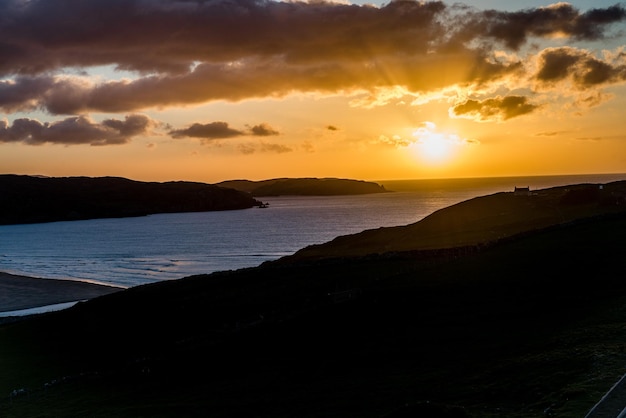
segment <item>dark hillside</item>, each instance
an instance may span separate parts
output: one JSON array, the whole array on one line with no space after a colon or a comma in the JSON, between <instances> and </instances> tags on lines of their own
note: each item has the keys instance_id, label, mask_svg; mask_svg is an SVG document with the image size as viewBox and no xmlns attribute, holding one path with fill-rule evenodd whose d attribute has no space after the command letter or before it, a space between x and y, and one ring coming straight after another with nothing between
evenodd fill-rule
<instances>
[{"instance_id":1,"label":"dark hillside","mask_svg":"<svg viewBox=\"0 0 626 418\"><path fill-rule=\"evenodd\" d=\"M239 180L235 180L218 183L219 186L227 187L248 192L257 197L264 196L298 195L303 196L315 196L348 195L378 193L388 192L384 187L376 183L357 180L329 178L280 178L260 181Z\"/></svg>"},{"instance_id":2,"label":"dark hillside","mask_svg":"<svg viewBox=\"0 0 626 418\"><path fill-rule=\"evenodd\" d=\"M0 224L29 223L115 217L140 216L158 213L191 212L250 208L260 203L245 193L208 184L187 182L147 183L112 177L92 178L84 177L50 178L10 175L0 175L0 194L2 201L0 208Z\"/></svg>"},{"instance_id":3,"label":"dark hillside","mask_svg":"<svg viewBox=\"0 0 626 418\"><path fill-rule=\"evenodd\" d=\"M465 256L446 251L439 256L418 257L413 253L316 261L289 264L271 263L258 268L195 277L134 288L87 302L69 310L0 328L0 394L9 394L13 389L28 388L27 395L0 399L0 415L10 417L135 416L236 417L382 417L427 410L434 416L509 417L581 417L618 378L625 366L623 324L626 317L626 216L614 214L527 234Z\"/></svg>"},{"instance_id":4,"label":"dark hillside","mask_svg":"<svg viewBox=\"0 0 626 418\"><path fill-rule=\"evenodd\" d=\"M567 223L593 216L626 211L626 181L621 181L603 185L591 184L584 184L538 190L529 194L501 193L475 198L437 211L417 223L405 226L368 230L357 234L339 237L328 243L306 247L290 257L286 257L283 261L329 258L345 256L358 256L395 251L404 251L472 246L495 241L521 233Z\"/></svg>"}]
</instances>

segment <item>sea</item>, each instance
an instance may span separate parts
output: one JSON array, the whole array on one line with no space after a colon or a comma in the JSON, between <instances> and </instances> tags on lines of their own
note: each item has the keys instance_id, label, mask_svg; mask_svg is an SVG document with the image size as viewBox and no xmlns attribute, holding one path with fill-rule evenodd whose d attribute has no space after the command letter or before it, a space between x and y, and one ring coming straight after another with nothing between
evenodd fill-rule
<instances>
[{"instance_id":1,"label":"sea","mask_svg":"<svg viewBox=\"0 0 626 418\"><path fill-rule=\"evenodd\" d=\"M86 281L126 288L166 280L173 280L193 275L258 266L263 262L289 255L304 247L329 241L336 237L376 228L412 224L442 208L476 197L501 192L511 191L517 186L537 189L583 183L601 184L626 179L626 174L600 174L594 175L518 177L379 181L390 193L349 196L286 196L258 198L268 205L264 208L213 212L162 214L139 217L0 226L0 271L32 277Z\"/></svg>"}]
</instances>

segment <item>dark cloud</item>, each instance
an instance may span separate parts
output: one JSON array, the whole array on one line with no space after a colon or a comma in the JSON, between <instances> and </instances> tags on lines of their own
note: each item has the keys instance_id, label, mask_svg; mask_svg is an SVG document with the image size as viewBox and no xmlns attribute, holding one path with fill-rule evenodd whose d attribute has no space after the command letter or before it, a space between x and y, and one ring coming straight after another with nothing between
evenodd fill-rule
<instances>
[{"instance_id":1,"label":"dark cloud","mask_svg":"<svg viewBox=\"0 0 626 418\"><path fill-rule=\"evenodd\" d=\"M328 125L326 128L326 129L331 131L335 131L339 130L339 128L333 125Z\"/></svg>"},{"instance_id":2,"label":"dark cloud","mask_svg":"<svg viewBox=\"0 0 626 418\"><path fill-rule=\"evenodd\" d=\"M108 119L101 123L97 123L87 116L78 116L51 123L42 123L36 120L24 118L14 120L11 125L6 121L0 121L0 142L20 142L32 145L51 144L77 145L81 144L98 145L109 145L124 144L128 142L135 136L147 134L158 123L144 115L129 115L124 120Z\"/></svg>"},{"instance_id":3,"label":"dark cloud","mask_svg":"<svg viewBox=\"0 0 626 418\"><path fill-rule=\"evenodd\" d=\"M563 80L569 75L570 68L578 62L578 57L570 53L568 49L545 50L540 59L540 68L536 76L537 80L548 83Z\"/></svg>"},{"instance_id":4,"label":"dark cloud","mask_svg":"<svg viewBox=\"0 0 626 418\"><path fill-rule=\"evenodd\" d=\"M527 102L528 98L521 96L508 96L492 98L480 101L471 99L455 106L451 109L453 116L473 119L479 121L506 120L533 112L538 106Z\"/></svg>"},{"instance_id":5,"label":"dark cloud","mask_svg":"<svg viewBox=\"0 0 626 418\"><path fill-rule=\"evenodd\" d=\"M147 108L201 103L214 100L240 101L248 98L279 97L295 92L323 92L374 91L379 88L400 86L411 92L424 93L455 85L486 84L523 70L522 61L505 62L493 58L490 43L500 42L516 50L531 37L567 36L574 39L591 40L604 38L611 24L626 19L624 7L618 6L581 12L566 3L515 12L477 11L458 6L447 7L442 1L395 0L380 8L327 2L278 2L262 0L113 0L105 1L63 0L7 0L0 3L0 76L13 77L10 81L0 81L0 110L7 112L42 109L54 114L76 115L91 112L130 112ZM67 68L79 69L100 65L111 65L124 70L136 71L138 78L129 80L90 81L84 78L56 74ZM596 84L602 80L617 80L600 61L586 63L590 71L580 83ZM565 77L556 62L546 67L542 76Z\"/></svg>"},{"instance_id":6,"label":"dark cloud","mask_svg":"<svg viewBox=\"0 0 626 418\"><path fill-rule=\"evenodd\" d=\"M189 137L207 139L218 139L229 138L244 135L244 132L230 128L227 122L213 122L205 124L195 123L188 128L170 131L169 134L174 138L178 138Z\"/></svg>"},{"instance_id":7,"label":"dark cloud","mask_svg":"<svg viewBox=\"0 0 626 418\"><path fill-rule=\"evenodd\" d=\"M37 107L43 100L48 89L55 85L54 77L44 76L39 77L18 77L13 80L0 80L0 107L4 112L9 113L16 111L31 110Z\"/></svg>"},{"instance_id":8,"label":"dark cloud","mask_svg":"<svg viewBox=\"0 0 626 418\"><path fill-rule=\"evenodd\" d=\"M568 3L561 2L549 6L515 12L505 12L490 10L473 14L473 18L458 32L466 37L474 38L476 35L501 41L508 47L514 49L520 48L531 36L540 37L565 36L580 40L598 40L604 37L607 26L626 19L626 10L622 7L617 5L604 9L593 9L583 13Z\"/></svg>"},{"instance_id":9,"label":"dark cloud","mask_svg":"<svg viewBox=\"0 0 626 418\"><path fill-rule=\"evenodd\" d=\"M179 138L188 137L206 139L222 139L248 135L255 136L270 136L279 135L279 132L273 129L269 124L263 123L250 127L248 131L239 130L231 128L227 122L218 121L204 124L199 123L195 123L187 128L182 129L172 130L168 133L174 138Z\"/></svg>"},{"instance_id":10,"label":"dark cloud","mask_svg":"<svg viewBox=\"0 0 626 418\"><path fill-rule=\"evenodd\" d=\"M256 136L272 136L279 135L280 133L272 128L271 126L265 123L261 123L263 124L256 125L250 128L251 133Z\"/></svg>"},{"instance_id":11,"label":"dark cloud","mask_svg":"<svg viewBox=\"0 0 626 418\"><path fill-rule=\"evenodd\" d=\"M0 51L5 53L0 72L9 73L35 74L61 67L74 67L113 64L120 68L148 72L184 73L196 62L229 62L252 56L284 56L290 62L306 62L339 58L361 59L364 55L393 53L398 47L413 53L426 52L427 45L414 39L432 39L442 32L436 18L447 8L442 2L395 1L382 8L318 2L277 2L260 0L209 1L143 0L113 0L105 1L60 0L54 3L44 0L29 1L9 0L4 2L3 18L0 22Z\"/></svg>"},{"instance_id":12,"label":"dark cloud","mask_svg":"<svg viewBox=\"0 0 626 418\"><path fill-rule=\"evenodd\" d=\"M560 81L567 80L571 80L576 87L581 90L607 84L626 81L626 65L620 63L616 64L598 59L587 51L569 47L561 47L559 48L550 48L543 51L540 56L539 63L540 67L535 77L537 81L543 84L554 84Z\"/></svg>"}]
</instances>

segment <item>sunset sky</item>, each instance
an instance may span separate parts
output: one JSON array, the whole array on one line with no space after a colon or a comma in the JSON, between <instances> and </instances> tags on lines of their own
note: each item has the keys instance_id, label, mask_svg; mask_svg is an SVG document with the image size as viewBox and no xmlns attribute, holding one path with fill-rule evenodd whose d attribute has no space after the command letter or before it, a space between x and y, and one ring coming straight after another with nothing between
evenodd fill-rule
<instances>
[{"instance_id":1,"label":"sunset sky","mask_svg":"<svg viewBox=\"0 0 626 418\"><path fill-rule=\"evenodd\" d=\"M626 6L615 1L590 0L554 3L535 1L486 1L290 2L243 0L7 0L0 4L0 172L57 176L119 176L148 181L187 180L209 182L243 178L256 180L280 177L337 177L373 180L626 172Z\"/></svg>"}]
</instances>

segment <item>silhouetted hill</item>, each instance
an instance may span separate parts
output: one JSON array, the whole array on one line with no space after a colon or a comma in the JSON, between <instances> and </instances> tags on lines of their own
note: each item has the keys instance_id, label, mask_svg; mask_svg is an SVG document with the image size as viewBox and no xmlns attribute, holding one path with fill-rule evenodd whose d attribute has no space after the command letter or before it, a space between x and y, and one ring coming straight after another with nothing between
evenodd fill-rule
<instances>
[{"instance_id":1,"label":"silhouetted hill","mask_svg":"<svg viewBox=\"0 0 626 418\"><path fill-rule=\"evenodd\" d=\"M398 252L369 256L268 263L263 266L141 286L79 304L71 309L0 327L0 415L15 417L51 416L136 417L319 417L450 416L523 418L548 416L581 417L612 386L625 368L623 323L626 316L626 257L626 213L611 209L553 227L534 229L468 252ZM568 205L596 206L601 200L578 199L578 187L567 189L555 200L561 209ZM525 210L532 226L542 219L543 207L530 205ZM477 222L480 210L466 222ZM508 197L501 195L503 208L507 207Z\"/></svg>"},{"instance_id":2,"label":"silhouetted hill","mask_svg":"<svg viewBox=\"0 0 626 418\"><path fill-rule=\"evenodd\" d=\"M0 206L0 224L29 223L115 217L140 216L158 213L191 212L250 208L260 203L245 193L208 184L188 182L177 182L155 183L134 181L122 178L108 177L95 178L81 177L53 178L11 175L0 175L0 194L2 198Z\"/></svg>"},{"instance_id":3,"label":"silhouetted hill","mask_svg":"<svg viewBox=\"0 0 626 418\"><path fill-rule=\"evenodd\" d=\"M449 248L473 246L503 239L517 234L563 224L592 216L626 211L626 180L603 185L593 184L583 184L537 190L529 194L517 194L513 192L504 192L472 199L437 211L418 222L405 226L381 228L364 231L353 235L339 237L327 243L306 247L290 257L286 257L283 261L354 256L391 252Z\"/></svg>"},{"instance_id":4,"label":"silhouetted hill","mask_svg":"<svg viewBox=\"0 0 626 418\"><path fill-rule=\"evenodd\" d=\"M382 193L387 191L384 187L378 184L359 180L328 178L281 178L261 181L237 180L225 181L217 184L217 185L243 191L250 193L254 196L270 196L291 195L314 196L337 195L344 195Z\"/></svg>"}]
</instances>

